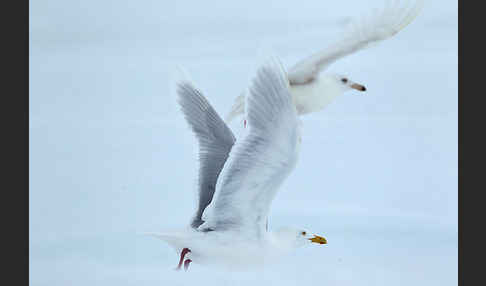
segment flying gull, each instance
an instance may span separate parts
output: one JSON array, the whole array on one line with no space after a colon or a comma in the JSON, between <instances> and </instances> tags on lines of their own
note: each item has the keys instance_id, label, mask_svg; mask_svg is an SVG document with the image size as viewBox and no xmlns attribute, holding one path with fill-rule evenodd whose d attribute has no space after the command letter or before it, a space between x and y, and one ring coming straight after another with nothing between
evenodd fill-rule
<instances>
[{"instance_id":1,"label":"flying gull","mask_svg":"<svg viewBox=\"0 0 486 286\"><path fill-rule=\"evenodd\" d=\"M343 37L328 47L300 61L289 69L288 74L292 99L299 115L320 111L333 101L336 97L351 89L362 91L367 90L364 86L353 81L346 76L337 74L319 74L337 60L365 48L389 38L395 35L413 21L423 8L424 0L418 0L412 6L408 0L403 4L401 0L387 1L382 11L376 11L372 15L351 23L349 31L345 32ZM248 93L244 92L236 98L231 110L227 115L225 119L228 123L238 116L243 114L245 110L245 98Z\"/></svg>"},{"instance_id":2,"label":"flying gull","mask_svg":"<svg viewBox=\"0 0 486 286\"><path fill-rule=\"evenodd\" d=\"M188 269L190 263L210 264L234 268L244 268L264 264L276 260L295 248L309 243L326 244L326 239L302 229L286 227L273 231L268 231L267 218L271 203L281 185L295 167L298 157L301 137L300 132L300 123L288 89L288 79L285 71L280 63L274 59L259 69L248 91L246 116L248 121L248 131L245 137L236 141L232 132L201 93L188 81L178 81L178 100L187 122L198 139L200 168L199 172L197 209L189 225L180 229L150 234L168 243L180 256L177 269Z\"/></svg>"}]
</instances>

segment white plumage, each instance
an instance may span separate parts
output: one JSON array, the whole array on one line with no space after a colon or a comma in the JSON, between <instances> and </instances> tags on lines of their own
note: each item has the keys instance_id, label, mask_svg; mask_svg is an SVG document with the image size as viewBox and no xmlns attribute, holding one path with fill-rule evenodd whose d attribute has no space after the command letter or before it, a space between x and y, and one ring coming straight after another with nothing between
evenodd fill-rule
<instances>
[{"instance_id":1,"label":"white plumage","mask_svg":"<svg viewBox=\"0 0 486 286\"><path fill-rule=\"evenodd\" d=\"M325 244L326 240L322 237L310 234L303 230L286 228L270 233L267 228L267 218L271 203L281 185L296 165L300 146L300 123L288 89L288 79L280 63L273 61L258 70L257 76L248 91L247 104L247 115L249 129L245 138L235 142L230 130L199 91L187 82L179 83L179 102L188 122L198 139L200 148L199 199L198 209L189 227L179 230L151 234L165 241L181 254L180 266L183 260L204 264L214 264L232 268L236 268L259 265L269 260L273 261L293 248L308 242Z\"/></svg>"},{"instance_id":2,"label":"white plumage","mask_svg":"<svg viewBox=\"0 0 486 286\"><path fill-rule=\"evenodd\" d=\"M345 91L353 89L365 91L365 87L352 81L345 76L334 74L319 74L337 60L341 58L389 38L393 36L408 25L418 16L424 5L424 0L409 1L389 0L381 11L376 11L369 16L365 16L351 23L348 30L343 33L343 37L324 49L299 62L289 69L288 75L292 99L299 115L320 111ZM246 92L236 98L231 110L226 117L227 122L244 113Z\"/></svg>"}]
</instances>

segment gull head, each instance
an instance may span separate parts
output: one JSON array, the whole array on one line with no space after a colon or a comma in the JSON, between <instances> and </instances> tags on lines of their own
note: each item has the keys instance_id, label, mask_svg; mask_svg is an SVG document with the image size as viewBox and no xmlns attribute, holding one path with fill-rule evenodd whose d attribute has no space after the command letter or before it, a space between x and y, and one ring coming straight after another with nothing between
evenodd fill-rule
<instances>
[{"instance_id":1,"label":"gull head","mask_svg":"<svg viewBox=\"0 0 486 286\"><path fill-rule=\"evenodd\" d=\"M275 238L282 246L286 246L291 248L295 248L310 244L312 243L317 244L327 244L327 240L323 237L309 232L303 229L296 229L287 227L280 229L274 233Z\"/></svg>"},{"instance_id":2,"label":"gull head","mask_svg":"<svg viewBox=\"0 0 486 286\"><path fill-rule=\"evenodd\" d=\"M337 85L340 87L343 92L348 90L353 89L363 92L367 90L366 89L365 86L357 83L351 80L347 77L343 75L337 74L333 74L332 77Z\"/></svg>"}]
</instances>

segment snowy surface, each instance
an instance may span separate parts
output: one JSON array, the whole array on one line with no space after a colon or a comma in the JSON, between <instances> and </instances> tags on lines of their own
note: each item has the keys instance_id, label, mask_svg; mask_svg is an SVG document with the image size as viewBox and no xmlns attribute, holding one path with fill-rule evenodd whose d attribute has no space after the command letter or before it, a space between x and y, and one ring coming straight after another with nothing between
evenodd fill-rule
<instances>
[{"instance_id":1,"label":"snowy surface","mask_svg":"<svg viewBox=\"0 0 486 286\"><path fill-rule=\"evenodd\" d=\"M379 45L336 62L330 69L366 86L366 93L349 92L338 98L324 111L302 117L304 126L301 156L295 170L286 181L273 203L270 218L270 228L288 225L300 227L327 237L328 245L310 245L297 250L284 261L261 272L227 273L193 264L188 273L172 271L178 261L177 254L161 241L139 233L186 225L193 211L197 164L195 140L178 109L173 92L174 69L178 65L184 67L220 114L228 112L233 100L248 83L266 56L276 54L288 66L331 43L348 19L381 6L384 1L240 1L76 1L30 1L30 285L400 285L457 285L457 1L428 1L421 15L401 33ZM241 127L236 120L231 126L240 135Z\"/></svg>"}]
</instances>

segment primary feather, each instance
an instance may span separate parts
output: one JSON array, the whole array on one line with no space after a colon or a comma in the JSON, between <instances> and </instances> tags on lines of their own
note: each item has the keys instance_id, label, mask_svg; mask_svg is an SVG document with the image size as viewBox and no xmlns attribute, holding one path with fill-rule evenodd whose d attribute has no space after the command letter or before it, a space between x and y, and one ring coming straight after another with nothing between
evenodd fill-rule
<instances>
[{"instance_id":1,"label":"primary feather","mask_svg":"<svg viewBox=\"0 0 486 286\"><path fill-rule=\"evenodd\" d=\"M231 151L228 159L218 179L214 199L204 212L203 217L204 223L198 229L225 230L243 228L251 229L257 237L266 231L266 221L271 202L281 184L294 168L298 155L300 140L300 127L295 107L292 103L291 97L288 87L288 80L285 72L280 64L275 61L260 69L249 90L247 117L249 130L245 138L237 142Z\"/></svg>"},{"instance_id":2,"label":"primary feather","mask_svg":"<svg viewBox=\"0 0 486 286\"><path fill-rule=\"evenodd\" d=\"M395 0L392 4L390 0L386 4L382 11L375 11L371 16L364 16L360 19L351 23L348 30L341 39L328 47L301 61L289 69L289 78L290 84L304 84L313 80L323 70L338 59L377 43L393 36L413 21L418 15L422 9L424 4L424 0L417 0L411 8L410 1L401 2L403 1Z\"/></svg>"},{"instance_id":3,"label":"primary feather","mask_svg":"<svg viewBox=\"0 0 486 286\"><path fill-rule=\"evenodd\" d=\"M348 87L342 86L340 81L343 78L336 78L336 75L325 74L319 78L319 74L337 60L348 55L378 43L393 36L412 22L418 16L424 5L424 0L408 1L388 0L382 10L377 10L369 16L363 16L351 23L340 39L324 49L300 61L288 70L288 79L293 101L296 106L299 115L319 111L329 104L336 97L341 94L343 90L348 90ZM236 116L244 114L246 92L237 97L230 111L225 118L227 122L231 122Z\"/></svg>"},{"instance_id":4,"label":"primary feather","mask_svg":"<svg viewBox=\"0 0 486 286\"><path fill-rule=\"evenodd\" d=\"M199 165L198 192L198 203L196 212L191 222L191 227L196 228L204 222L201 219L202 214L207 205L211 202L215 190L216 182L231 149L235 141L235 138L232 132L206 99L199 90L194 87L189 81L180 81L177 90L179 104L186 120L197 138L199 147Z\"/></svg>"}]
</instances>

